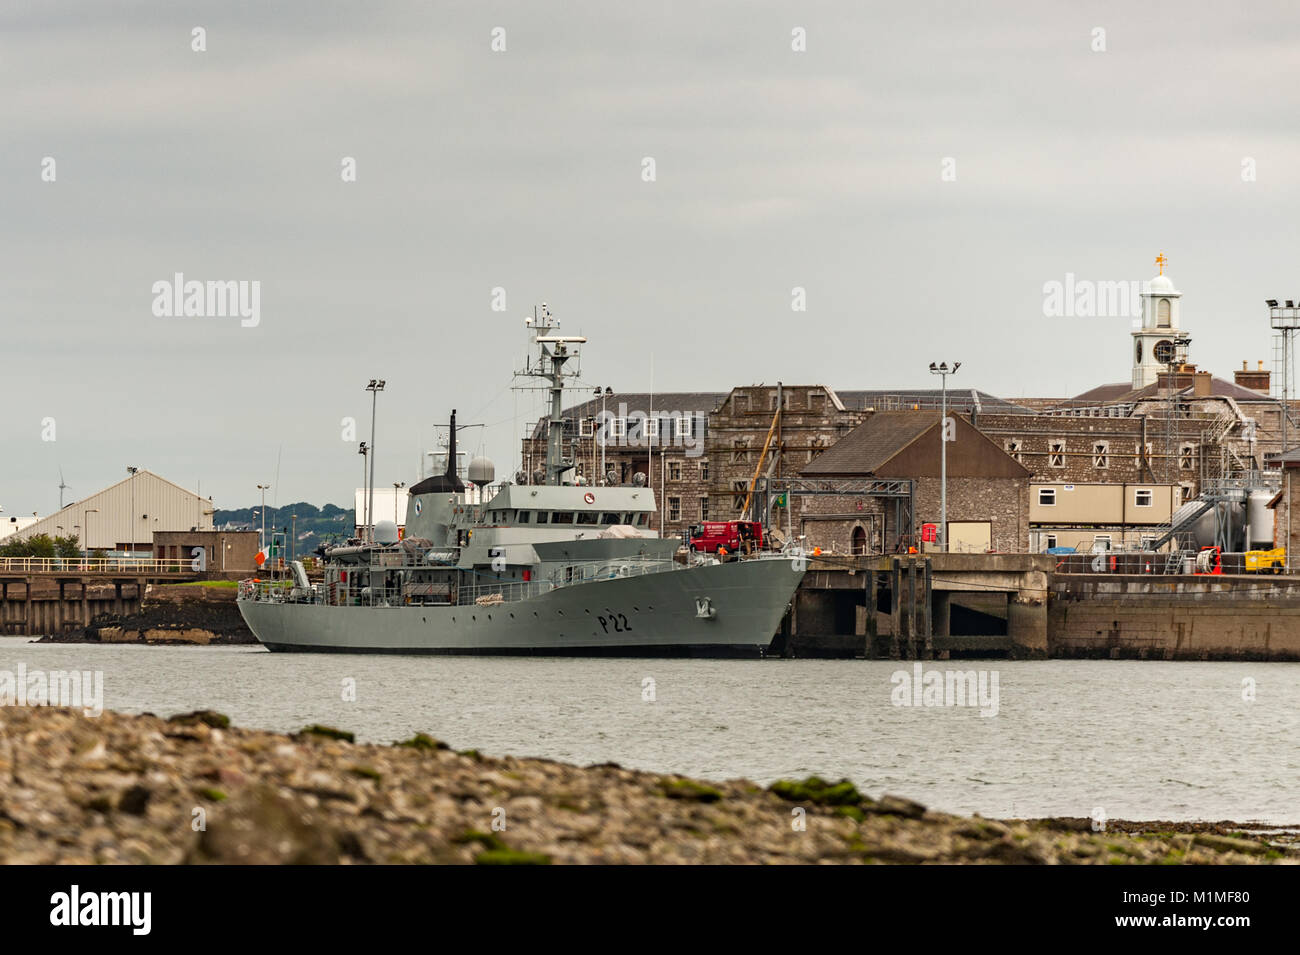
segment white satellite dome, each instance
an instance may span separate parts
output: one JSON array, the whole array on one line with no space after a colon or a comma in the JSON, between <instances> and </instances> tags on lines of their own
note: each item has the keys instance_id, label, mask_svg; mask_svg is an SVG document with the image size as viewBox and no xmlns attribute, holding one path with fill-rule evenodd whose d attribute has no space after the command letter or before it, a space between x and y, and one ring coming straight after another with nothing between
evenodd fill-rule
<instances>
[{"instance_id":1,"label":"white satellite dome","mask_svg":"<svg viewBox=\"0 0 1300 955\"><path fill-rule=\"evenodd\" d=\"M495 477L495 468L493 462L485 457L480 456L470 460L467 473L469 482L481 487L492 483Z\"/></svg>"}]
</instances>

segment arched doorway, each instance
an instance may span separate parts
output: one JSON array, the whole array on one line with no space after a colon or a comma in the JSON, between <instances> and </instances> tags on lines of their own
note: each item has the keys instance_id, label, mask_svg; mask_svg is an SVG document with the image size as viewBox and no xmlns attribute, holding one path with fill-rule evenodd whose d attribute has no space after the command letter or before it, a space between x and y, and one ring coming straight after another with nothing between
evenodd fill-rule
<instances>
[{"instance_id":1,"label":"arched doorway","mask_svg":"<svg viewBox=\"0 0 1300 955\"><path fill-rule=\"evenodd\" d=\"M852 546L851 551L853 555L863 555L867 553L867 534L863 527L859 525L854 527L852 534Z\"/></svg>"}]
</instances>

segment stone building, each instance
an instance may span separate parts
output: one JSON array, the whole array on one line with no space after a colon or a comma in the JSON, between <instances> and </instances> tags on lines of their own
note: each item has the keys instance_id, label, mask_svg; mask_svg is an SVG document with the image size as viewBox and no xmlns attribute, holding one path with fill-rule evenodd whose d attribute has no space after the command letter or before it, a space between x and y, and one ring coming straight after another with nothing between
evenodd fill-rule
<instances>
[{"instance_id":1,"label":"stone building","mask_svg":"<svg viewBox=\"0 0 1300 955\"><path fill-rule=\"evenodd\" d=\"M741 520L747 495L762 458L760 477L777 484L789 477L797 477L801 469L847 434L867 416L865 411L850 409L833 389L820 385L752 385L733 388L711 416L708 431L709 491L711 517L716 520ZM807 499L796 496L790 501L791 512L787 514L780 500L765 493L765 486L761 480L750 506L750 517L764 520L779 532L800 524ZM783 410L779 419L775 419L779 392ZM768 448L766 457L762 454L766 443Z\"/></svg>"},{"instance_id":2,"label":"stone building","mask_svg":"<svg viewBox=\"0 0 1300 955\"><path fill-rule=\"evenodd\" d=\"M572 462L574 481L590 484L630 484L643 479L653 491L660 511L652 517L651 528L665 537L682 536L693 523L714 518L710 496L710 463L706 450L712 413L727 394L706 392L604 394L568 408L564 413L564 448L566 461ZM523 442L523 468L520 477L534 481L546 458L548 418L541 418Z\"/></svg>"},{"instance_id":3,"label":"stone building","mask_svg":"<svg viewBox=\"0 0 1300 955\"><path fill-rule=\"evenodd\" d=\"M255 556L259 549L259 532L253 530L243 531L221 530L192 530L188 531L154 531L152 544L154 557L159 560L170 560L202 570L212 577L233 576L257 571Z\"/></svg>"},{"instance_id":4,"label":"stone building","mask_svg":"<svg viewBox=\"0 0 1300 955\"><path fill-rule=\"evenodd\" d=\"M802 469L801 476L831 489L867 479L912 481L914 509L910 526L891 519L889 498L869 493L820 494L808 497L796 533L805 535L807 546L839 553L888 553L917 543L917 530L940 523L941 497L941 416L935 411L874 412L860 425ZM950 550L957 552L1023 552L1028 548L1030 471L970 424L963 415L951 415L952 428L947 447L947 537Z\"/></svg>"}]
</instances>

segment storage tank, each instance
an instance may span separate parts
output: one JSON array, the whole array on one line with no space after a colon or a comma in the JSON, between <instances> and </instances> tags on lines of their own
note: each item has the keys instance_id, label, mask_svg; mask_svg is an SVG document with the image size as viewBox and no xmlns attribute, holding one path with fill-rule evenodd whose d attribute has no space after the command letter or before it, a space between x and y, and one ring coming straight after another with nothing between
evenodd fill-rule
<instances>
[{"instance_id":1,"label":"storage tank","mask_svg":"<svg viewBox=\"0 0 1300 955\"><path fill-rule=\"evenodd\" d=\"M1247 544L1247 549L1272 549L1274 540L1274 511L1267 505L1274 495L1273 491L1263 488L1256 488L1249 492L1247 500L1247 519L1249 540Z\"/></svg>"}]
</instances>

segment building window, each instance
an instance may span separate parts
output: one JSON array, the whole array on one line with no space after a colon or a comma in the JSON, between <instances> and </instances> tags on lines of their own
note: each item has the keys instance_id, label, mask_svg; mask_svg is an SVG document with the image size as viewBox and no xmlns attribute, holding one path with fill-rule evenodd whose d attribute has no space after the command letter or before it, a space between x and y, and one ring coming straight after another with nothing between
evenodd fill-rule
<instances>
[{"instance_id":1,"label":"building window","mask_svg":"<svg viewBox=\"0 0 1300 955\"><path fill-rule=\"evenodd\" d=\"M1056 490L1053 488L1040 488L1038 494L1038 502L1040 506L1056 506Z\"/></svg>"},{"instance_id":2,"label":"building window","mask_svg":"<svg viewBox=\"0 0 1300 955\"><path fill-rule=\"evenodd\" d=\"M579 419L579 436L587 438L592 437L594 432L594 418L589 418Z\"/></svg>"},{"instance_id":3,"label":"building window","mask_svg":"<svg viewBox=\"0 0 1300 955\"><path fill-rule=\"evenodd\" d=\"M709 518L709 499L707 496L699 498L700 506L700 521L707 521Z\"/></svg>"},{"instance_id":4,"label":"building window","mask_svg":"<svg viewBox=\"0 0 1300 955\"><path fill-rule=\"evenodd\" d=\"M1021 439L1017 438L1009 439L1004 442L1004 451L1018 462L1023 462L1023 443Z\"/></svg>"},{"instance_id":5,"label":"building window","mask_svg":"<svg viewBox=\"0 0 1300 955\"><path fill-rule=\"evenodd\" d=\"M748 492L748 483L743 480L733 481L733 509L738 512L743 509Z\"/></svg>"},{"instance_id":6,"label":"building window","mask_svg":"<svg viewBox=\"0 0 1300 955\"><path fill-rule=\"evenodd\" d=\"M1065 464L1066 444L1064 440L1052 440L1049 444L1049 466L1055 468L1064 468Z\"/></svg>"},{"instance_id":7,"label":"building window","mask_svg":"<svg viewBox=\"0 0 1300 955\"><path fill-rule=\"evenodd\" d=\"M680 438L688 438L693 436L693 429L694 421L692 416L688 414L683 414L675 418L674 429L675 427L675 437Z\"/></svg>"},{"instance_id":8,"label":"building window","mask_svg":"<svg viewBox=\"0 0 1300 955\"><path fill-rule=\"evenodd\" d=\"M1180 470L1191 470L1194 464L1196 445L1188 443L1180 445L1179 454L1179 466Z\"/></svg>"},{"instance_id":9,"label":"building window","mask_svg":"<svg viewBox=\"0 0 1300 955\"><path fill-rule=\"evenodd\" d=\"M749 442L747 438L738 438L733 440L732 463L744 463L748 461L748 446Z\"/></svg>"},{"instance_id":10,"label":"building window","mask_svg":"<svg viewBox=\"0 0 1300 955\"><path fill-rule=\"evenodd\" d=\"M678 481L682 480L682 466L680 461L670 461L668 464L668 474L669 480Z\"/></svg>"},{"instance_id":11,"label":"building window","mask_svg":"<svg viewBox=\"0 0 1300 955\"><path fill-rule=\"evenodd\" d=\"M1170 327L1171 308L1169 299L1160 299L1158 306L1158 327Z\"/></svg>"},{"instance_id":12,"label":"building window","mask_svg":"<svg viewBox=\"0 0 1300 955\"><path fill-rule=\"evenodd\" d=\"M1148 507L1153 506L1153 491L1150 489L1137 489L1135 492L1135 506L1142 507Z\"/></svg>"},{"instance_id":13,"label":"building window","mask_svg":"<svg viewBox=\"0 0 1300 955\"><path fill-rule=\"evenodd\" d=\"M1045 536L1046 544L1046 548L1050 549L1057 547L1057 535L1053 534L1048 534Z\"/></svg>"},{"instance_id":14,"label":"building window","mask_svg":"<svg viewBox=\"0 0 1300 955\"><path fill-rule=\"evenodd\" d=\"M673 523L681 520L681 497L671 496L668 499L668 520Z\"/></svg>"},{"instance_id":15,"label":"building window","mask_svg":"<svg viewBox=\"0 0 1300 955\"><path fill-rule=\"evenodd\" d=\"M656 417L648 417L644 419L642 429L643 433L646 438L648 443L653 444L659 436L660 430L660 420Z\"/></svg>"},{"instance_id":16,"label":"building window","mask_svg":"<svg viewBox=\"0 0 1300 955\"><path fill-rule=\"evenodd\" d=\"M612 437L621 439L626 437L627 431L627 421L626 417L616 416L610 421L610 433Z\"/></svg>"},{"instance_id":17,"label":"building window","mask_svg":"<svg viewBox=\"0 0 1300 955\"><path fill-rule=\"evenodd\" d=\"M700 477L702 481L707 482L709 479L709 462L706 460L700 462L699 466L700 472Z\"/></svg>"},{"instance_id":18,"label":"building window","mask_svg":"<svg viewBox=\"0 0 1300 955\"><path fill-rule=\"evenodd\" d=\"M1093 453L1093 466L1098 469L1107 469L1109 461L1108 446L1108 442L1104 441L1094 442Z\"/></svg>"}]
</instances>

